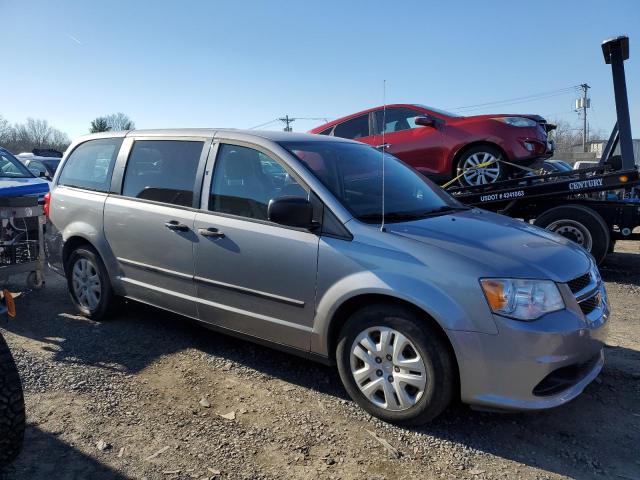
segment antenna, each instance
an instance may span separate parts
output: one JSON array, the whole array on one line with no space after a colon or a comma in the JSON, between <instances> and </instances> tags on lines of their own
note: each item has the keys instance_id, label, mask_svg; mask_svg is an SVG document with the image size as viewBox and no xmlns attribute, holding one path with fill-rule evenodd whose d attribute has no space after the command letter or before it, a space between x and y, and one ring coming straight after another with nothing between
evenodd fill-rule
<instances>
[{"instance_id":1,"label":"antenna","mask_svg":"<svg viewBox=\"0 0 640 480\"><path fill-rule=\"evenodd\" d=\"M383 109L382 132L382 188L381 211L381 224L380 228L381 232L385 232L385 165L385 152L386 146L385 141L386 119L386 78L383 82Z\"/></svg>"}]
</instances>

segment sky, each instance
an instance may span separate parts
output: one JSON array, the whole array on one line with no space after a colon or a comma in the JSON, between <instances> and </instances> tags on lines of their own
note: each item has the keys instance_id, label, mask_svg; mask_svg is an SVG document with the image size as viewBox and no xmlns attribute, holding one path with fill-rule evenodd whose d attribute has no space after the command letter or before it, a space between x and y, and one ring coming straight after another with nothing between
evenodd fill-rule
<instances>
[{"instance_id":1,"label":"sky","mask_svg":"<svg viewBox=\"0 0 640 480\"><path fill-rule=\"evenodd\" d=\"M578 92L570 87L588 82L592 106L588 113L591 130L609 132L616 120L610 69L604 62L599 44L606 38L623 34L630 36L631 59L625 63L634 138L640 136L640 19L640 0L436 1L252 1L80 1L0 0L0 69L0 115L12 122L24 122L28 117L45 119L72 138L87 133L92 118L121 111L133 118L137 128L210 127L251 128L282 116L332 119L383 103L383 80L388 103L419 103L469 114L492 113L538 113L551 120L566 120L579 129L582 120L573 110ZM295 131L307 131L325 121L299 119L292 125ZM472 109L459 108L498 101L505 102ZM279 129L283 125L275 121L264 128ZM528 101L507 101L529 96Z\"/></svg>"}]
</instances>

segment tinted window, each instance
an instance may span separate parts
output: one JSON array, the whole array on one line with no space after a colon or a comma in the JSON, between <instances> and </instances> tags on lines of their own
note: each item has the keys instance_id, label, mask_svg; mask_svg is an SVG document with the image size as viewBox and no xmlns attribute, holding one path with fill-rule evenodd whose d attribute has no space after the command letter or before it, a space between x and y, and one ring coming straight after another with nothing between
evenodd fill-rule
<instances>
[{"instance_id":1,"label":"tinted window","mask_svg":"<svg viewBox=\"0 0 640 480\"><path fill-rule=\"evenodd\" d=\"M416 128L423 128L415 124L415 120L417 117L426 116L423 113L413 110L405 108L386 108L386 113L381 110L375 112L376 120L378 127L378 131L382 133L384 124L384 133L391 133Z\"/></svg>"},{"instance_id":2,"label":"tinted window","mask_svg":"<svg viewBox=\"0 0 640 480\"><path fill-rule=\"evenodd\" d=\"M59 158L58 160L44 160L42 161L43 163L50 172L52 176L56 171L60 162Z\"/></svg>"},{"instance_id":3,"label":"tinted window","mask_svg":"<svg viewBox=\"0 0 640 480\"><path fill-rule=\"evenodd\" d=\"M111 174L116 157L122 142L122 138L108 138L88 141L79 145L70 155L64 165L63 170L58 181L59 185L78 187L97 191L108 192L110 188Z\"/></svg>"},{"instance_id":4,"label":"tinted window","mask_svg":"<svg viewBox=\"0 0 640 480\"><path fill-rule=\"evenodd\" d=\"M308 197L307 192L288 173L277 161L257 150L246 147L222 144L216 158L208 208L213 211L263 220L267 220L267 209L269 200L282 196L297 196Z\"/></svg>"},{"instance_id":5,"label":"tinted window","mask_svg":"<svg viewBox=\"0 0 640 480\"><path fill-rule=\"evenodd\" d=\"M318 133L320 135L331 135L332 129L333 131L333 126L330 127Z\"/></svg>"},{"instance_id":6,"label":"tinted window","mask_svg":"<svg viewBox=\"0 0 640 480\"><path fill-rule=\"evenodd\" d=\"M199 141L147 140L139 140L134 143L127 165L124 180L122 195L136 198L189 207L193 206L194 190L198 166L204 142Z\"/></svg>"},{"instance_id":7,"label":"tinted window","mask_svg":"<svg viewBox=\"0 0 640 480\"><path fill-rule=\"evenodd\" d=\"M364 222L377 223L381 220L383 186L382 177L382 152L366 145L343 142L316 142L281 142L281 144L299 158L308 169L335 195L338 200L358 218ZM385 172L384 192L385 198L385 219L390 222L415 219L456 208L465 208L441 189L393 156L386 153L384 166Z\"/></svg>"},{"instance_id":8,"label":"tinted window","mask_svg":"<svg viewBox=\"0 0 640 480\"><path fill-rule=\"evenodd\" d=\"M335 126L335 129L333 135L339 137L351 139L355 139L369 136L369 116L366 114L346 121Z\"/></svg>"},{"instance_id":9,"label":"tinted window","mask_svg":"<svg viewBox=\"0 0 640 480\"><path fill-rule=\"evenodd\" d=\"M44 175L48 175L49 173L47 169L43 163L41 161L37 160L31 160L27 161L26 165L29 170L36 175L36 171L37 171L37 175L44 174Z\"/></svg>"}]
</instances>

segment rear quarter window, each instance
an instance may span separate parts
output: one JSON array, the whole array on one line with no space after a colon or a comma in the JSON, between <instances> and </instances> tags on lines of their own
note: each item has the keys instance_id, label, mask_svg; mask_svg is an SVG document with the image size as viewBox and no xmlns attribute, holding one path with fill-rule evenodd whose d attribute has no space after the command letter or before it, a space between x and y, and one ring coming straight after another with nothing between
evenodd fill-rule
<instances>
[{"instance_id":1,"label":"rear quarter window","mask_svg":"<svg viewBox=\"0 0 640 480\"><path fill-rule=\"evenodd\" d=\"M58 185L80 188L102 192L109 192L114 163L123 140L123 138L107 138L87 141L77 146L69 156L64 165L58 181Z\"/></svg>"},{"instance_id":2,"label":"rear quarter window","mask_svg":"<svg viewBox=\"0 0 640 480\"><path fill-rule=\"evenodd\" d=\"M335 126L333 133L334 136L350 139L364 138L370 135L369 126L369 115L365 114L348 120Z\"/></svg>"}]
</instances>

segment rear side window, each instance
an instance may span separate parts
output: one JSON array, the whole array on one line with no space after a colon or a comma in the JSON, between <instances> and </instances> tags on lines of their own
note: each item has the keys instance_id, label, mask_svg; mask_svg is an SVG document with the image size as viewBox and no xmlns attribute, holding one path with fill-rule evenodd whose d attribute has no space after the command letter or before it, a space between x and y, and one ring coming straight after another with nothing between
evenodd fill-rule
<instances>
[{"instance_id":1,"label":"rear side window","mask_svg":"<svg viewBox=\"0 0 640 480\"><path fill-rule=\"evenodd\" d=\"M187 207L192 207L198 166L203 148L204 141L158 140L139 140L134 143L126 168L124 179L122 195L129 197L138 198Z\"/></svg>"},{"instance_id":2,"label":"rear side window","mask_svg":"<svg viewBox=\"0 0 640 480\"><path fill-rule=\"evenodd\" d=\"M335 126L333 136L351 139L356 139L369 136L369 115L367 114L346 121Z\"/></svg>"},{"instance_id":3,"label":"rear side window","mask_svg":"<svg viewBox=\"0 0 640 480\"><path fill-rule=\"evenodd\" d=\"M87 141L75 148L66 161L58 181L59 185L81 188L102 192L110 191L111 175L116 158L123 138L107 138Z\"/></svg>"}]
</instances>

